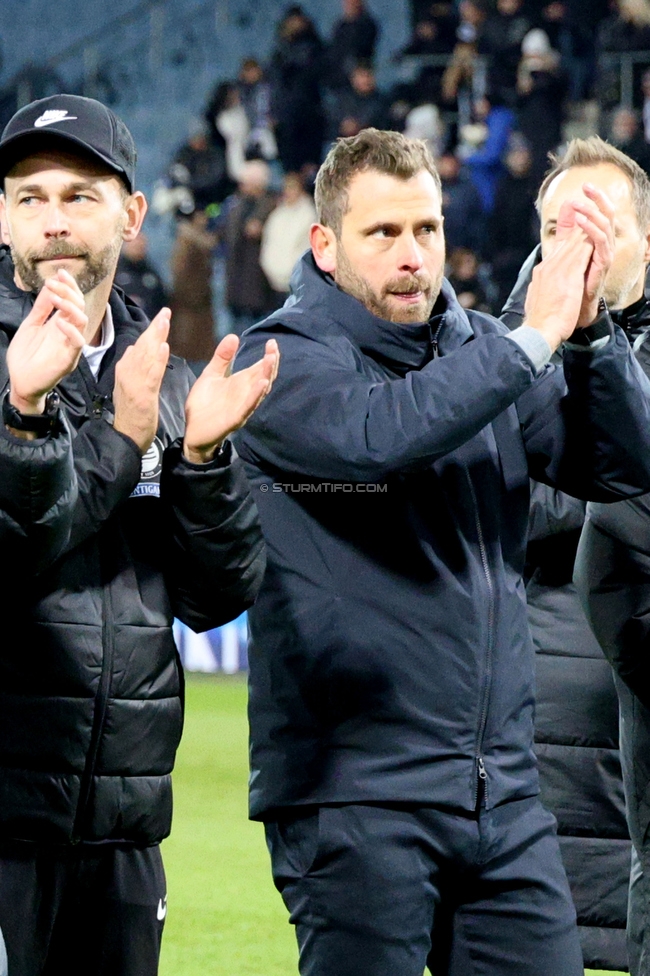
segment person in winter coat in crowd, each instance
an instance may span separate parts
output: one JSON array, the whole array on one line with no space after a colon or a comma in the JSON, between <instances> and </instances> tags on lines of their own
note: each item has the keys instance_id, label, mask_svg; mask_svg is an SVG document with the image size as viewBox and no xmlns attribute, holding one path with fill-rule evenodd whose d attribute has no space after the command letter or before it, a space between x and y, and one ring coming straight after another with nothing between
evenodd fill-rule
<instances>
[{"instance_id":1,"label":"person in winter coat in crowd","mask_svg":"<svg viewBox=\"0 0 650 976\"><path fill-rule=\"evenodd\" d=\"M263 228L260 255L260 265L276 296L275 300L277 307L288 297L291 273L298 260L309 246L310 228L316 217L313 199L305 190L300 174L290 174L285 175L283 194L281 200L269 216Z\"/></svg>"},{"instance_id":2,"label":"person in winter coat in crowd","mask_svg":"<svg viewBox=\"0 0 650 976\"><path fill-rule=\"evenodd\" d=\"M271 112L276 124L275 133L279 157L285 172L300 172L304 166L319 164L325 132L325 119L321 98L323 45L314 25L299 5L292 5L285 14L278 27L276 44L271 56L268 75L271 86Z\"/></svg>"},{"instance_id":3,"label":"person in winter coat in crowd","mask_svg":"<svg viewBox=\"0 0 650 976\"><path fill-rule=\"evenodd\" d=\"M148 254L148 238L141 231L135 239L124 243L119 258L115 279L115 283L137 304L142 308L149 319L153 318L162 307L168 305L165 285L158 271L151 261Z\"/></svg>"},{"instance_id":4,"label":"person in winter coat in crowd","mask_svg":"<svg viewBox=\"0 0 650 976\"><path fill-rule=\"evenodd\" d=\"M270 337L277 337L283 360L276 387L235 441L254 488L267 545L268 569L250 620L251 817L264 821L275 880L297 928L301 972L313 976L421 976L426 966L435 974L583 976L582 952L552 816L540 805L533 747L534 655L528 632L523 583L530 476L580 497L610 500L644 491L650 475L650 385L634 359L627 339L598 306L615 247L611 205L597 189L577 192L561 211L569 236L535 269L525 324L512 332L488 315L462 309L445 280L440 183L427 146L397 133L369 129L332 147L317 176L311 247L292 277L292 299L245 335L234 369L248 369ZM553 352L565 341L564 367L548 365Z\"/></svg>"},{"instance_id":5,"label":"person in winter coat in crowd","mask_svg":"<svg viewBox=\"0 0 650 976\"><path fill-rule=\"evenodd\" d=\"M531 511L527 593L531 631L537 655L536 680L536 750L540 766L542 798L558 820L560 844L576 907L586 968L617 970L628 968L625 935L630 852L619 753L618 701L609 667L587 623L572 580L575 557L585 513L585 503L539 484L534 486ZM563 202L584 182L591 182L606 193L616 208L616 253L603 291L613 318L622 328L637 354L650 324L650 309L642 291L649 253L645 236L650 218L650 182L634 161L597 137L571 141L561 162L556 162L543 183L538 197L542 246L528 259L502 316L512 328L523 320L525 297L535 263L554 246L557 236L557 217ZM630 944L630 963L636 959L633 939Z\"/></svg>"},{"instance_id":6,"label":"person in winter coat in crowd","mask_svg":"<svg viewBox=\"0 0 650 976\"><path fill-rule=\"evenodd\" d=\"M177 222L177 232L171 259L173 283L170 307L172 312L170 335L170 348L172 353L185 359L195 372L200 372L213 355L215 347L214 332L212 282L212 258L217 236L208 230L208 219L205 211L196 210L190 215L179 215Z\"/></svg>"},{"instance_id":7,"label":"person in winter coat in crowd","mask_svg":"<svg viewBox=\"0 0 650 976\"><path fill-rule=\"evenodd\" d=\"M250 325L276 307L276 298L260 263L260 256L263 228L276 203L276 198L268 189L270 172L267 164L261 160L250 160L242 168L238 191L234 196L226 218L224 237L226 248L226 302L233 320L233 329L239 335Z\"/></svg>"},{"instance_id":8,"label":"person in winter coat in crowd","mask_svg":"<svg viewBox=\"0 0 650 976\"><path fill-rule=\"evenodd\" d=\"M147 209L144 196L134 188L136 150L127 127L99 101L59 94L24 106L9 122L0 139L1 225L5 245L0 252L0 361L11 373L12 351L30 319L42 311L57 275L60 309L70 316L82 312L83 347L78 366L55 385L61 413L73 433L72 448L78 489L70 525L53 563L39 577L5 573L0 598L3 620L20 622L21 646L7 639L0 650L0 926L5 937L10 973L155 975L166 908L165 881L159 847L171 824L171 772L182 726L182 674L171 628L174 615L196 630L211 628L235 617L255 599L265 561L256 512L240 462L234 459L227 439L269 390L278 362L273 344L249 373L225 376L238 342L228 336L196 383L184 361L168 356L169 309L162 309L151 322L113 283L120 246L138 234ZM40 435L52 422L54 405L13 390L28 402L12 400L11 427Z\"/></svg>"}]
</instances>

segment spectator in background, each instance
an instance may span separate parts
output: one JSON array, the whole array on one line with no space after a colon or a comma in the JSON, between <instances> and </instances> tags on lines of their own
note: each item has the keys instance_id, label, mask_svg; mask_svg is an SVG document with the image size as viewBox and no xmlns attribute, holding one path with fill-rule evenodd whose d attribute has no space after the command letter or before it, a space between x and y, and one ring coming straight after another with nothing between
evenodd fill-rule
<instances>
[{"instance_id":1,"label":"spectator in background","mask_svg":"<svg viewBox=\"0 0 650 976\"><path fill-rule=\"evenodd\" d=\"M379 29L376 21L367 9L363 0L343 0L343 16L336 22L330 44L325 59L326 84L333 89L343 88L347 86L349 76L355 64L361 60L373 63L376 45L379 34Z\"/></svg>"},{"instance_id":2,"label":"spectator in background","mask_svg":"<svg viewBox=\"0 0 650 976\"><path fill-rule=\"evenodd\" d=\"M507 108L498 92L492 92L475 101L474 112L479 127L482 127L481 141L475 151L470 151L465 160L470 176L479 193L483 209L486 214L491 214L494 207L494 201L497 184L505 171L503 159L507 149L509 138L515 122L515 116L511 109ZM480 132L480 128L472 127L472 136Z\"/></svg>"},{"instance_id":3,"label":"spectator in background","mask_svg":"<svg viewBox=\"0 0 650 976\"><path fill-rule=\"evenodd\" d=\"M448 261L448 272L447 277L455 292L459 303L462 308L491 313L485 286L479 278L479 260L477 254L469 249L461 247L450 250Z\"/></svg>"},{"instance_id":4,"label":"spectator in background","mask_svg":"<svg viewBox=\"0 0 650 976\"><path fill-rule=\"evenodd\" d=\"M543 28L549 39L550 44L553 49L559 50L560 42L560 38L563 28L563 24L566 11L564 2L560 2L560 0L552 0L552 2L543 5L540 14L539 20Z\"/></svg>"},{"instance_id":5,"label":"spectator in background","mask_svg":"<svg viewBox=\"0 0 650 976\"><path fill-rule=\"evenodd\" d=\"M194 209L204 209L212 203L222 202L231 191L232 184L227 171L226 148L223 140L209 141L209 127L203 119L194 119L190 124L188 141L178 151L170 167L169 174L172 185L186 187L189 192Z\"/></svg>"},{"instance_id":6,"label":"spectator in background","mask_svg":"<svg viewBox=\"0 0 650 976\"><path fill-rule=\"evenodd\" d=\"M480 253L482 249L484 219L480 197L467 171L456 155L450 151L444 153L438 160L437 166L441 181L445 239L447 246L450 251L456 248L466 248Z\"/></svg>"},{"instance_id":7,"label":"spectator in background","mask_svg":"<svg viewBox=\"0 0 650 976\"><path fill-rule=\"evenodd\" d=\"M490 88L499 93L502 98L513 103L522 41L533 25L530 19L523 10L523 0L497 0L495 13L489 16L482 27L478 51L488 57L488 83Z\"/></svg>"},{"instance_id":8,"label":"spectator in background","mask_svg":"<svg viewBox=\"0 0 650 976\"><path fill-rule=\"evenodd\" d=\"M215 235L208 231L208 219L205 211L196 210L190 215L179 215L176 238L171 258L171 268L173 281L170 305L172 312L169 340L171 352L185 359L197 376L212 357L215 348L212 300L212 252L216 242Z\"/></svg>"},{"instance_id":9,"label":"spectator in background","mask_svg":"<svg viewBox=\"0 0 650 976\"><path fill-rule=\"evenodd\" d=\"M523 40L516 84L518 129L523 133L530 149L532 178L540 183L548 166L548 153L556 149L562 138L562 103L565 92L565 82L560 70L560 54L551 49L547 34L539 28L530 31Z\"/></svg>"},{"instance_id":10,"label":"spectator in background","mask_svg":"<svg viewBox=\"0 0 650 976\"><path fill-rule=\"evenodd\" d=\"M562 57L562 65L568 77L568 97L571 103L580 103L591 97L593 80L595 72L596 38L599 24L607 14L610 0L565 0L564 5L563 28L560 34L560 49Z\"/></svg>"},{"instance_id":11,"label":"spectator in background","mask_svg":"<svg viewBox=\"0 0 650 976\"><path fill-rule=\"evenodd\" d=\"M205 116L211 131L213 143L224 146L227 176L236 183L246 158L246 153L250 131L250 127L246 113L241 101L237 85L231 81L218 84L207 105Z\"/></svg>"},{"instance_id":12,"label":"spectator in background","mask_svg":"<svg viewBox=\"0 0 650 976\"><path fill-rule=\"evenodd\" d=\"M451 54L454 46L454 37L442 31L438 23L432 16L416 23L410 42L398 53L394 60L398 61L405 57L422 55Z\"/></svg>"},{"instance_id":13,"label":"spectator in background","mask_svg":"<svg viewBox=\"0 0 650 976\"><path fill-rule=\"evenodd\" d=\"M124 242L116 270L115 282L137 305L143 309L148 319L152 319L162 307L166 307L168 303L165 286L159 274L147 257L148 241L144 233L140 232L134 240Z\"/></svg>"},{"instance_id":14,"label":"spectator in background","mask_svg":"<svg viewBox=\"0 0 650 976\"><path fill-rule=\"evenodd\" d=\"M431 102L417 106L409 111L405 120L404 135L409 138L425 139L434 158L439 156L444 143L445 129L437 106Z\"/></svg>"},{"instance_id":15,"label":"spectator in background","mask_svg":"<svg viewBox=\"0 0 650 976\"><path fill-rule=\"evenodd\" d=\"M285 176L282 196L278 204L269 216L263 228L260 256L260 265L275 294L274 307L280 307L288 296L291 273L295 264L309 246L309 234L311 226L317 219L313 199L305 191L300 174L290 173Z\"/></svg>"},{"instance_id":16,"label":"spectator in background","mask_svg":"<svg viewBox=\"0 0 650 976\"><path fill-rule=\"evenodd\" d=\"M612 13L601 22L598 31L598 50L620 52L645 50L650 47L650 4L645 0L611 0Z\"/></svg>"},{"instance_id":17,"label":"spectator in background","mask_svg":"<svg viewBox=\"0 0 650 976\"><path fill-rule=\"evenodd\" d=\"M609 142L615 146L636 162L646 173L650 175L650 147L644 138L636 112L625 107L621 106L613 113L610 126Z\"/></svg>"},{"instance_id":18,"label":"spectator in background","mask_svg":"<svg viewBox=\"0 0 650 976\"><path fill-rule=\"evenodd\" d=\"M354 136L363 129L371 127L382 129L388 128L388 101L385 95L377 89L376 77L371 65L366 62L361 62L353 67L349 80L349 88L338 95L332 108L330 120L330 138Z\"/></svg>"},{"instance_id":19,"label":"spectator in background","mask_svg":"<svg viewBox=\"0 0 650 976\"><path fill-rule=\"evenodd\" d=\"M247 155L272 160L277 157L277 148L271 115L271 86L264 76L262 65L254 58L245 58L241 65L237 87L240 102L246 115L249 129L246 148Z\"/></svg>"},{"instance_id":20,"label":"spectator in background","mask_svg":"<svg viewBox=\"0 0 650 976\"><path fill-rule=\"evenodd\" d=\"M272 113L276 123L275 131L279 156L285 172L299 172L306 166L320 163L324 138L324 117L321 100L320 83L323 54L323 44L312 22L297 4L287 10L278 27L276 44L271 57L269 72L272 94Z\"/></svg>"},{"instance_id":21,"label":"spectator in background","mask_svg":"<svg viewBox=\"0 0 650 976\"><path fill-rule=\"evenodd\" d=\"M491 261L493 277L497 288L497 308L502 309L517 279L520 267L539 240L539 226L535 208L536 192L540 182L532 175L532 156L524 140L515 136L511 141L511 146L505 158L506 172L501 178L496 191L495 204L486 238L487 258Z\"/></svg>"},{"instance_id":22,"label":"spectator in background","mask_svg":"<svg viewBox=\"0 0 650 976\"><path fill-rule=\"evenodd\" d=\"M642 114L643 124L643 133L646 142L650 144L650 69L643 73L641 81L641 87L643 98Z\"/></svg>"},{"instance_id":23,"label":"spectator in background","mask_svg":"<svg viewBox=\"0 0 650 976\"><path fill-rule=\"evenodd\" d=\"M268 165L259 159L243 163L238 190L234 197L226 219L225 230L226 256L226 303L233 320L233 331L239 335L257 320L272 311L276 306L274 293L260 264L260 250L264 225L275 206L275 198L268 190L270 171Z\"/></svg>"},{"instance_id":24,"label":"spectator in background","mask_svg":"<svg viewBox=\"0 0 650 976\"><path fill-rule=\"evenodd\" d=\"M444 73L441 84L441 99L450 105L456 103L459 93L463 87L471 87L478 45L486 18L488 9L485 0L461 0L459 9L460 21L456 34L456 40L451 61Z\"/></svg>"}]
</instances>

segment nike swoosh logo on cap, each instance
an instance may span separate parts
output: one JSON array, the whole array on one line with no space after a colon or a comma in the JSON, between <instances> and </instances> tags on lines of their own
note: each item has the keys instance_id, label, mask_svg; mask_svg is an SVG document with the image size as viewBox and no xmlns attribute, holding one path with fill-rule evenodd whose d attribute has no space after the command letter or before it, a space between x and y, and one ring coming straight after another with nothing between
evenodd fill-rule
<instances>
[{"instance_id":1,"label":"nike swoosh logo on cap","mask_svg":"<svg viewBox=\"0 0 650 976\"><path fill-rule=\"evenodd\" d=\"M67 110L49 110L34 121L34 127L43 127L63 121L77 120L77 117L69 116Z\"/></svg>"}]
</instances>

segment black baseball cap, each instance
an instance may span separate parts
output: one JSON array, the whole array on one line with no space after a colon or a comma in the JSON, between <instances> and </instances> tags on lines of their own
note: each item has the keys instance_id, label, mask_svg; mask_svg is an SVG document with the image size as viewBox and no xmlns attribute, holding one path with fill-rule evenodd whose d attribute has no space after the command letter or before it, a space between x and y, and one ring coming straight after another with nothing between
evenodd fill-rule
<instances>
[{"instance_id":1,"label":"black baseball cap","mask_svg":"<svg viewBox=\"0 0 650 976\"><path fill-rule=\"evenodd\" d=\"M61 148L79 147L84 153L101 161L122 178L131 193L134 188L137 153L132 136L125 124L107 107L95 99L69 94L58 94L32 102L19 110L7 124L0 138L0 181L14 164L29 155L55 143L60 144Z\"/></svg>"}]
</instances>

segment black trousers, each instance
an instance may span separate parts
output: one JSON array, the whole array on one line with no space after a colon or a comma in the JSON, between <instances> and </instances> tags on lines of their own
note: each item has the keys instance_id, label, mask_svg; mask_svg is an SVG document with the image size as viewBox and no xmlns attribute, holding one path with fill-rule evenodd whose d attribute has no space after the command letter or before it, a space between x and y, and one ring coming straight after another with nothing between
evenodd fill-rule
<instances>
[{"instance_id":1,"label":"black trousers","mask_svg":"<svg viewBox=\"0 0 650 976\"><path fill-rule=\"evenodd\" d=\"M326 806L265 825L275 880L296 927L302 976L422 976L426 965L434 976L584 976L583 964L572 901L561 860L553 818L536 798L514 801L475 816L435 809L362 805Z\"/></svg>"},{"instance_id":2,"label":"black trousers","mask_svg":"<svg viewBox=\"0 0 650 976\"><path fill-rule=\"evenodd\" d=\"M66 848L42 847L24 843L0 844L0 925L6 944L9 973L13 976L156 976L166 908L166 884L159 846L142 849L112 845L82 846Z\"/></svg>"}]
</instances>

